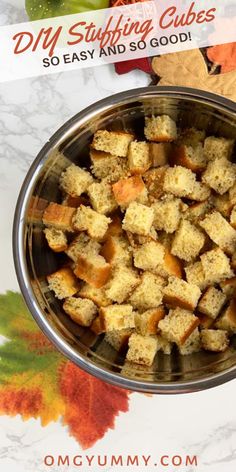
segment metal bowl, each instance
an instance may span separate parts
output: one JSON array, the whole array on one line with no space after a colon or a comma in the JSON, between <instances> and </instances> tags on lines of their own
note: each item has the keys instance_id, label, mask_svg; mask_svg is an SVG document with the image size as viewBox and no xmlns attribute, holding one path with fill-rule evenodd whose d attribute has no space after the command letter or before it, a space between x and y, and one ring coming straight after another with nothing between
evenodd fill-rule
<instances>
[{"instance_id":1,"label":"metal bowl","mask_svg":"<svg viewBox=\"0 0 236 472\"><path fill-rule=\"evenodd\" d=\"M158 353L152 368L138 367L132 369L125 362L124 356L118 355L113 348L104 341L103 336L97 337L88 329L80 327L67 317L62 309L61 304L47 288L46 275L56 270L63 262L63 256L51 252L47 247L40 218L43 207L50 201L59 201L60 195L58 180L60 173L71 162L84 166L89 166L88 145L94 132L101 128L114 130L133 129L139 139L143 139L144 115L159 114L168 114L177 121L178 125L185 127L195 126L200 129L205 129L207 133L231 138L236 136L236 104L219 96L193 89L172 87L148 87L129 91L112 96L96 103L78 114L60 128L43 148L31 166L22 187L16 208L13 232L13 246L16 271L20 287L27 305L36 321L45 334L64 355L87 372L118 386L138 391L157 393L172 393L191 392L212 387L236 377L236 344L233 338L230 348L223 354L202 352L183 357L174 351L170 356Z\"/></svg>"}]
</instances>

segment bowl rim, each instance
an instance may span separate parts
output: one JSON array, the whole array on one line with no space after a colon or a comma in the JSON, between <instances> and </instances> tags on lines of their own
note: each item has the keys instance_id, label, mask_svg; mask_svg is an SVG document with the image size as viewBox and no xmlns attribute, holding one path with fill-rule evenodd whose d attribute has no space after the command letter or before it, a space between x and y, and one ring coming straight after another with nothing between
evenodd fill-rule
<instances>
[{"instance_id":1,"label":"bowl rim","mask_svg":"<svg viewBox=\"0 0 236 472\"><path fill-rule=\"evenodd\" d=\"M31 165L24 180L17 200L14 217L12 234L13 256L16 275L25 302L36 323L59 351L66 357L88 373L104 381L119 387L135 391L164 394L186 393L199 391L220 385L236 377L236 365L226 369L222 372L210 374L201 379L167 382L156 382L132 379L127 378L98 365L73 349L71 345L61 338L54 330L45 316L34 294L30 283L24 249L24 230L25 226L24 217L32 190L36 181L47 158L47 153L65 139L65 134L72 130L73 126L78 127L80 121L87 120L90 116L96 116L97 112L106 110L122 103L129 102L143 98L150 98L155 96L191 99L213 105L219 110L227 111L236 116L236 103L222 96L196 89L184 87L162 86L148 86L117 93L98 101L82 110L71 118L57 130L42 148Z\"/></svg>"}]
</instances>

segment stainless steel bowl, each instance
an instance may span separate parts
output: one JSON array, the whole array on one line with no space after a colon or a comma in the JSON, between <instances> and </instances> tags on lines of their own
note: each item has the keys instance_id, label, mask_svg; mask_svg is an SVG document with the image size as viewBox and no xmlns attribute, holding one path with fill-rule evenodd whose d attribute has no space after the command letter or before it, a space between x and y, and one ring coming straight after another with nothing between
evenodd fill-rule
<instances>
[{"instance_id":1,"label":"stainless steel bowl","mask_svg":"<svg viewBox=\"0 0 236 472\"><path fill-rule=\"evenodd\" d=\"M101 128L116 130L123 129L133 129L139 138L143 137L144 114L168 114L178 121L178 125L186 127L195 126L201 129L206 129L207 133L236 138L236 104L219 96L192 89L168 87L148 87L129 91L112 96L94 104L78 114L61 127L43 148L33 163L22 186L15 213L13 236L13 247L16 272L20 286L27 305L39 326L61 352L84 370L104 380L128 389L156 393L173 393L190 392L213 387L236 377L236 343L232 339L232 345L225 354L199 353L181 357L176 351L170 357L159 352L152 368L137 367L134 371L125 364L123 355L118 355L104 340L102 336L96 337L90 330L78 326L64 314L60 303L47 288L46 275L57 269L63 261L62 256L53 254L47 247L39 217L40 211L48 201L59 201L58 176L71 161L83 166L89 166L88 145L95 130Z\"/></svg>"}]
</instances>

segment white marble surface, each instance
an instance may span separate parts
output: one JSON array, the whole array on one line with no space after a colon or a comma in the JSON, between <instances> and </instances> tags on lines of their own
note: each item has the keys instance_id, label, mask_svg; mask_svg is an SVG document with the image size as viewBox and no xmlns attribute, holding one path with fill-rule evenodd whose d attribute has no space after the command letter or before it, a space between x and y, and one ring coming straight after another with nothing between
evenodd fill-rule
<instances>
[{"instance_id":1,"label":"white marble surface","mask_svg":"<svg viewBox=\"0 0 236 472\"><path fill-rule=\"evenodd\" d=\"M122 77L115 76L112 65L98 68L3 84L0 88L0 215L0 259L1 263L0 280L0 293L8 289L18 290L12 259L11 240L11 231L14 210L18 193L29 166L42 146L58 127L77 112L97 100L120 91L145 85L149 82L147 76L139 72L134 72ZM198 455L199 467L157 467L156 470L172 472L175 470L191 472L233 472L236 468L236 415L235 402L236 380L212 390L190 395L146 397L140 394L132 394L130 400L130 412L117 417L115 430L111 431L87 453L92 454L124 454L131 453L152 454L154 459L166 454L183 454ZM20 417L12 418L0 417L0 470L6 472L39 472L47 470L72 472L78 469L98 471L98 467L46 467L43 463L43 459L46 454L81 454L81 449L75 440L68 435L67 429L59 422L42 429L39 421L33 420L24 423ZM11 0L5 1L0 0L0 24L20 22L25 19L22 1ZM109 466L102 469L108 472Z\"/></svg>"}]
</instances>

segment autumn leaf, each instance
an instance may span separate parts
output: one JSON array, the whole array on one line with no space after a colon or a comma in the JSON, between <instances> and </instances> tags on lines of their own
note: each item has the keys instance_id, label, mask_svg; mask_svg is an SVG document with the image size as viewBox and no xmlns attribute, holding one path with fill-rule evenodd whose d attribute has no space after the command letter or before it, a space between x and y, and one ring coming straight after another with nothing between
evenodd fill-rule
<instances>
[{"instance_id":1,"label":"autumn leaf","mask_svg":"<svg viewBox=\"0 0 236 472\"><path fill-rule=\"evenodd\" d=\"M207 56L210 61L215 65L220 65L221 67L221 73L225 73L230 72L236 69L236 43L226 43L228 44L219 45L211 47L207 49Z\"/></svg>"},{"instance_id":2,"label":"autumn leaf","mask_svg":"<svg viewBox=\"0 0 236 472\"><path fill-rule=\"evenodd\" d=\"M210 91L222 95L236 101L236 89L235 85L236 79L236 71L230 72L226 74L210 75L208 72L207 66L201 52L197 49L193 50L185 51L168 54L159 57L155 57L152 62L153 71L161 78L157 85L183 86Z\"/></svg>"},{"instance_id":3,"label":"autumn leaf","mask_svg":"<svg viewBox=\"0 0 236 472\"><path fill-rule=\"evenodd\" d=\"M109 428L114 428L115 418L120 412L126 412L128 408L128 395L127 391L111 386L97 379L82 371L72 363L64 359L39 329L26 307L20 294L8 291L6 295L0 295L0 334L6 337L6 342L0 345L0 413L12 416L20 414L24 420L31 418L40 418L43 427L52 421L57 421L60 417L64 425L68 427L69 432L84 448L91 447L97 440L102 438Z\"/></svg>"}]
</instances>

